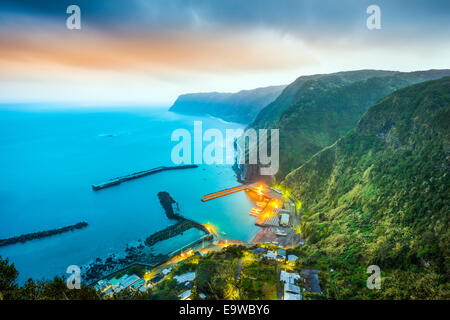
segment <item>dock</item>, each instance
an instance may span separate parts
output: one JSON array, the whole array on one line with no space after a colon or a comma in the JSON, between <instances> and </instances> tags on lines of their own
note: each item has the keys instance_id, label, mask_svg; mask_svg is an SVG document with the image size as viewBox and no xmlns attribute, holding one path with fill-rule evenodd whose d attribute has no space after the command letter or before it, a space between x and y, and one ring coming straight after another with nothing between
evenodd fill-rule
<instances>
[{"instance_id":1,"label":"dock","mask_svg":"<svg viewBox=\"0 0 450 320\"><path fill-rule=\"evenodd\" d=\"M248 189L248 186L244 185L240 185L242 186L239 186L223 190L206 195L202 197L201 201L204 202L211 200L228 195L238 192Z\"/></svg>"},{"instance_id":2,"label":"dock","mask_svg":"<svg viewBox=\"0 0 450 320\"><path fill-rule=\"evenodd\" d=\"M98 184L93 184L92 187L93 190L96 191L120 184L127 181L139 178L146 176L164 171L185 169L196 168L199 166L195 165L181 165L179 166L162 166L154 168L147 170L136 172L125 176L119 177L114 178L102 183Z\"/></svg>"}]
</instances>

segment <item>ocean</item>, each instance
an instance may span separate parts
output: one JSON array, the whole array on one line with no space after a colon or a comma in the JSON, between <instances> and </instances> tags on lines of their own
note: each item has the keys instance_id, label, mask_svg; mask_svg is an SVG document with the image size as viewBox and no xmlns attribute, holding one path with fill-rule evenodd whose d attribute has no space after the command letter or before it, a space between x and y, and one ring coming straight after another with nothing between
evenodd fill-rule
<instances>
[{"instance_id":1,"label":"ocean","mask_svg":"<svg viewBox=\"0 0 450 320\"><path fill-rule=\"evenodd\" d=\"M111 178L163 165L174 165L171 160L171 151L176 142L171 141L171 134L176 129L187 129L192 133L194 121L202 120L204 130L214 128L221 130L243 128L240 124L226 122L210 117L189 116L172 113L164 109L125 108L119 109L93 108L54 108L41 109L9 107L0 110L0 239L71 225L81 221L89 222L87 228L50 237L0 248L0 257L9 259L19 271L18 283L24 283L28 278L43 279L64 274L68 265L84 265L100 257L124 250L127 244L132 244L144 239L153 233L176 222L167 218L157 197L158 191L167 191L180 204L181 215L199 222L213 224L219 232L226 232L226 237L248 241L258 232L253 219L248 213L253 204L244 191L204 203L200 200L203 195L238 185L235 175L230 165L202 165L194 169L168 171L130 181L117 186L95 192L91 188L91 184L103 182ZM193 239L182 239L180 243L165 241L173 248ZM197 234L188 232L186 236L195 238Z\"/></svg>"}]
</instances>

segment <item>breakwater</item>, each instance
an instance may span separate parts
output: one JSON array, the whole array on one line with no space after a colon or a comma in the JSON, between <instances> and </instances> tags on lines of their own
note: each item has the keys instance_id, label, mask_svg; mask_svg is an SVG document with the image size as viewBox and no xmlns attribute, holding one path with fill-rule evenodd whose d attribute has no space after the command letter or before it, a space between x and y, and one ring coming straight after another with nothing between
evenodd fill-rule
<instances>
[{"instance_id":1,"label":"breakwater","mask_svg":"<svg viewBox=\"0 0 450 320\"><path fill-rule=\"evenodd\" d=\"M163 207L168 218L171 219L177 220L179 221L175 224L157 232L146 238L145 243L146 245L151 246L160 241L168 239L176 236L191 228L195 228L202 231L206 234L210 234L210 233L205 226L195 221L185 218L180 215L178 203L172 198L168 192L163 191L158 193L158 197L160 202Z\"/></svg>"},{"instance_id":2,"label":"breakwater","mask_svg":"<svg viewBox=\"0 0 450 320\"><path fill-rule=\"evenodd\" d=\"M96 191L120 184L127 181L139 178L146 176L164 171L185 169L196 168L199 166L195 165L181 165L179 166L162 166L154 168L147 170L136 172L125 176L119 177L114 178L102 183L98 184L93 184L92 187L93 190Z\"/></svg>"},{"instance_id":3,"label":"breakwater","mask_svg":"<svg viewBox=\"0 0 450 320\"><path fill-rule=\"evenodd\" d=\"M80 222L76 224L56 229L26 234L21 235L17 237L15 237L4 239L0 239L0 246L12 245L20 242L23 243L27 241L48 237L66 232L84 228L88 226L88 222Z\"/></svg>"},{"instance_id":4,"label":"breakwater","mask_svg":"<svg viewBox=\"0 0 450 320\"><path fill-rule=\"evenodd\" d=\"M178 203L174 200L173 199L168 192L163 191L158 193L158 197L163 208L164 208L166 215L169 219L178 219L180 216Z\"/></svg>"},{"instance_id":5,"label":"breakwater","mask_svg":"<svg viewBox=\"0 0 450 320\"><path fill-rule=\"evenodd\" d=\"M146 238L145 243L146 245L151 246L160 241L168 239L176 236L192 228L196 228L203 231L207 234L209 234L208 230L202 225L194 221L182 217L182 220L173 225L166 228L157 232Z\"/></svg>"}]
</instances>

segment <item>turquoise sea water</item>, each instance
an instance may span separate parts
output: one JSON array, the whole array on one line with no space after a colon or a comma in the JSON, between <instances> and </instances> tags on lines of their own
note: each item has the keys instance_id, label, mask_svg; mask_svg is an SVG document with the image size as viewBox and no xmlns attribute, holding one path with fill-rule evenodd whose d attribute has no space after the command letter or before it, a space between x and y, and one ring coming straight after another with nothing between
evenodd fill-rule
<instances>
[{"instance_id":1,"label":"turquoise sea water","mask_svg":"<svg viewBox=\"0 0 450 320\"><path fill-rule=\"evenodd\" d=\"M211 222L219 231L224 231L229 238L248 240L257 232L253 219L248 213L253 204L243 192L203 203L199 199L205 194L238 185L234 173L229 165L203 165L195 169L165 172L124 183L118 186L95 192L91 188L91 184L102 182L111 178L162 165L171 165L170 152L175 143L170 140L171 132L179 127L193 131L193 120L203 120L203 128L234 129L242 127L238 124L224 122L217 119L185 116L167 112L161 109L107 109L22 110L2 109L0 116L0 239L69 225L82 221L88 222L89 226L84 229L55 236L0 248L0 256L9 258L20 272L19 281L23 282L30 277L41 279L64 273L68 265L82 265L113 252L122 251L127 244L143 238L174 223L167 219L157 197L158 191L168 191L179 204L182 215L200 222Z\"/></svg>"}]
</instances>

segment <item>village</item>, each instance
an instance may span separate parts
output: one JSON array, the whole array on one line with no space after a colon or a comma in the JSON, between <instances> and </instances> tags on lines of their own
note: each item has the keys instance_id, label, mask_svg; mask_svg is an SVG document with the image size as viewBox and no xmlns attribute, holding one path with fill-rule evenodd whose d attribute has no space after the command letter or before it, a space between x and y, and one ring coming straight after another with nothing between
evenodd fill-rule
<instances>
[{"instance_id":1,"label":"village","mask_svg":"<svg viewBox=\"0 0 450 320\"><path fill-rule=\"evenodd\" d=\"M245 191L255 204L248 214L255 217L255 224L261 229L250 242L226 238L211 224L203 225L213 237L211 241L202 241L169 255L168 260L156 266L151 266L135 263L96 282L94 286L98 293L107 298L113 298L125 293L143 298L188 300L189 299L271 299L298 300L322 295L319 281L319 270L303 268L299 263L295 248L304 244L298 232L298 223L294 217L296 213L296 200L291 197L286 197L280 190L259 183L222 190L205 196L201 201L207 201L236 192ZM202 271L202 265L219 264L217 268L220 276L229 275L221 282L211 285L211 275ZM179 212L178 203L172 203L174 212ZM213 285L219 286L212 289ZM214 290L223 291L218 293Z\"/></svg>"}]
</instances>

